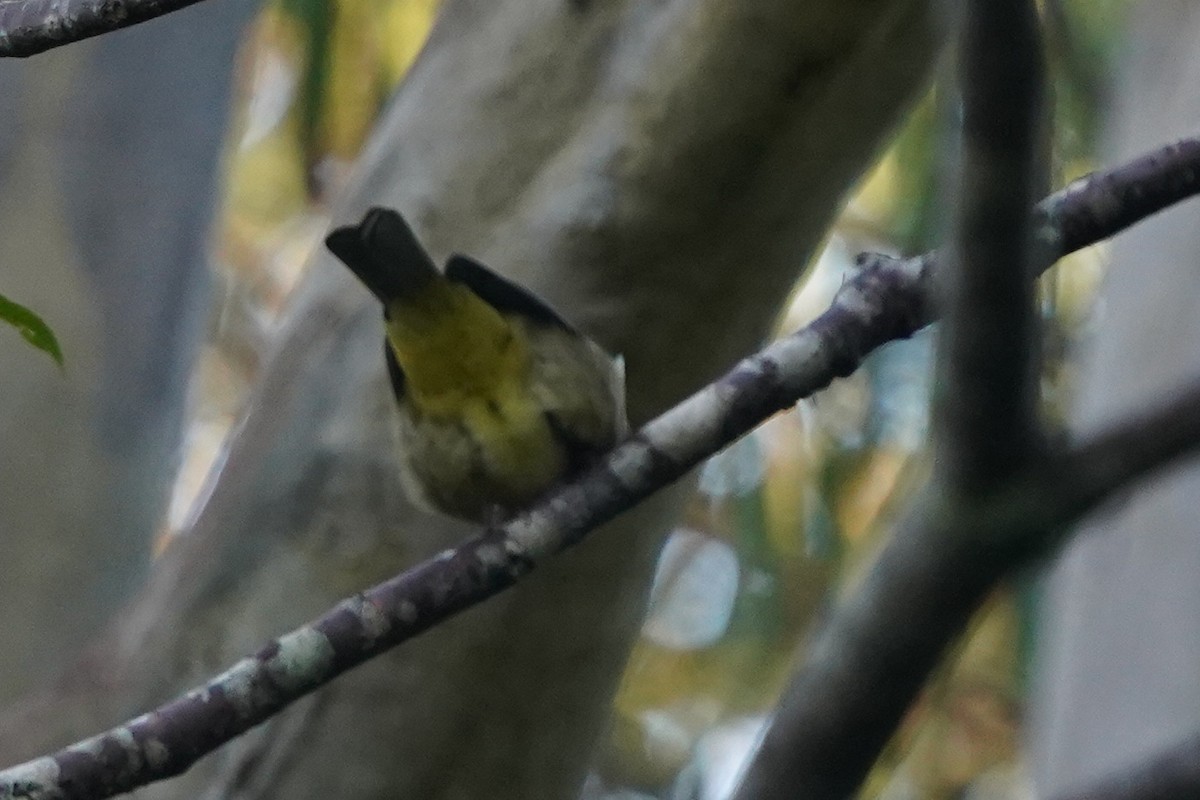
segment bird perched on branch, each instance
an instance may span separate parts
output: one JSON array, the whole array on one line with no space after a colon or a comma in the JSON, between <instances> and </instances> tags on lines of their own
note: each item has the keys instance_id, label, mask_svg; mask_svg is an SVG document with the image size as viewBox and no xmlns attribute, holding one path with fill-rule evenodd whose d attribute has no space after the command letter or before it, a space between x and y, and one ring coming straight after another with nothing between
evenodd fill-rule
<instances>
[{"instance_id":1,"label":"bird perched on branch","mask_svg":"<svg viewBox=\"0 0 1200 800\"><path fill-rule=\"evenodd\" d=\"M400 213L373 207L358 225L339 227L327 235L326 245L383 304L386 363L399 410L402 472L414 498L449 515L473 521L490 521L524 506L616 443L626 432L623 364L567 323L539 298L464 255L452 255L443 272L438 270Z\"/></svg>"}]
</instances>

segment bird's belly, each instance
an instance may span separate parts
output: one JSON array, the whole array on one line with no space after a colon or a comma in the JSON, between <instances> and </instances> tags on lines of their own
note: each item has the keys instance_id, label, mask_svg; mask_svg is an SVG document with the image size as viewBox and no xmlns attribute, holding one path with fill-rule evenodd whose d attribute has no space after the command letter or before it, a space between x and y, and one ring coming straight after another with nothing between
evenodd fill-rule
<instances>
[{"instance_id":1,"label":"bird's belly","mask_svg":"<svg viewBox=\"0 0 1200 800\"><path fill-rule=\"evenodd\" d=\"M486 398L469 401L460 413L448 418L422 415L406 403L401 408L402 441L407 444L401 456L410 486L432 507L454 516L483 521L498 510L512 512L530 503L554 484L567 468L566 455L539 406L527 398Z\"/></svg>"}]
</instances>

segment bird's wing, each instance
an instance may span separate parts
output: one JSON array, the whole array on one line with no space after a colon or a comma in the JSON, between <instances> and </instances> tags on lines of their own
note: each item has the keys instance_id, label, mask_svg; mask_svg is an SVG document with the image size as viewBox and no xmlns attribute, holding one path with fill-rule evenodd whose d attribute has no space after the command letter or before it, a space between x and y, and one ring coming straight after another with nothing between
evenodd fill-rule
<instances>
[{"instance_id":1,"label":"bird's wing","mask_svg":"<svg viewBox=\"0 0 1200 800\"><path fill-rule=\"evenodd\" d=\"M387 338L385 336L384 343L385 359L390 382L397 401L401 401L405 393L406 380L403 371Z\"/></svg>"},{"instance_id":2,"label":"bird's wing","mask_svg":"<svg viewBox=\"0 0 1200 800\"><path fill-rule=\"evenodd\" d=\"M502 313L519 315L541 324L559 327L573 333L575 329L542 300L528 290L501 276L469 257L456 253L447 262L445 277L451 281L464 285L480 298Z\"/></svg>"}]
</instances>

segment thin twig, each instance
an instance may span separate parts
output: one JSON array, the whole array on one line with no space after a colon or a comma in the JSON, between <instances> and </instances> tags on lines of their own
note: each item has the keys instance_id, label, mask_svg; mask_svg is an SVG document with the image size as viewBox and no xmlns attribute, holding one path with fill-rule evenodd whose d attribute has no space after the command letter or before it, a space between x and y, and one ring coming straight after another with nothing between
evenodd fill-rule
<instances>
[{"instance_id":1,"label":"thin twig","mask_svg":"<svg viewBox=\"0 0 1200 800\"><path fill-rule=\"evenodd\" d=\"M903 260L872 255L838 294L830 308L813 323L738 364L731 372L656 419L587 473L500 529L495 529L344 602L319 619L277 639L208 683L145 715L63 750L0 772L0 798L102 798L180 773L207 753L348 670L504 589L550 554L575 544L590 530L673 481L777 411L853 372L871 350L890 340L909 336L934 318L929 298L935 255ZM1116 232L1082 218L1097 201L1090 187L1103 196L1138 197L1138 211L1122 213L1127 225L1200 190L1200 141L1189 140L1046 199L1038 216L1046 226L1064 222L1072 230ZM1096 241L1062 236L1045 226L1041 235L1082 247ZM1139 192L1125 183L1132 175L1154 188ZM1167 170L1191 170L1187 181L1159 174Z\"/></svg>"}]
</instances>

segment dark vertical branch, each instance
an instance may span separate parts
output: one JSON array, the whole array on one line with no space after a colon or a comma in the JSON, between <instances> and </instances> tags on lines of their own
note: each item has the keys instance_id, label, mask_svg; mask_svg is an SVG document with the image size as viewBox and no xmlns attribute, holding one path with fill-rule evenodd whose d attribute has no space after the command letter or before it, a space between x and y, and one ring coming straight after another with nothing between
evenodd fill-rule
<instances>
[{"instance_id":1,"label":"dark vertical branch","mask_svg":"<svg viewBox=\"0 0 1200 800\"><path fill-rule=\"evenodd\" d=\"M1027 0L967 3L959 46L960 84L963 108L961 160L957 188L958 215L943 288L944 311L936 420L940 435L937 454L941 480L950 491L978 494L1014 472L1027 459L1036 441L1035 413L1037 329L1034 309L1029 218L1026 212L1033 200L1038 147L1044 61L1036 11Z\"/></svg>"},{"instance_id":2,"label":"dark vertical branch","mask_svg":"<svg viewBox=\"0 0 1200 800\"><path fill-rule=\"evenodd\" d=\"M1028 208L1032 200L1041 102L1042 60L1037 16L1030 0L976 0L968 4L960 44L964 114L958 219L942 288L946 319L939 361L938 470L931 490L884 549L854 596L842 603L811 644L807 660L790 687L736 796L737 800L846 797L853 794L947 646L999 577L1032 554L1025 547L1037 518L1027 522L996 513L996 496L1040 452L1035 410L1036 329L1032 281L1035 271Z\"/></svg>"}]
</instances>

